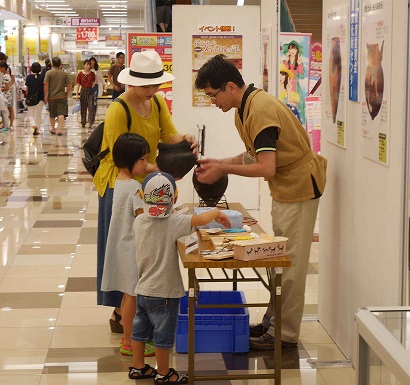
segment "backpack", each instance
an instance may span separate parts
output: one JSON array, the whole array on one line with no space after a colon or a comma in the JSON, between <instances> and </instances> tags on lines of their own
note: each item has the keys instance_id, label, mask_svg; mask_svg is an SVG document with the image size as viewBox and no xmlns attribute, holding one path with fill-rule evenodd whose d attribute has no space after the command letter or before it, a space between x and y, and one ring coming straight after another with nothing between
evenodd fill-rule
<instances>
[{"instance_id":1,"label":"backpack","mask_svg":"<svg viewBox=\"0 0 410 385\"><path fill-rule=\"evenodd\" d=\"M110 152L109 147L101 152L101 146L103 137L104 127L104 122L101 122L93 131L83 145L82 150L83 148L84 156L82 159L83 164L87 171L93 176L94 176L99 166L101 160ZM122 104L126 112L127 116L127 127L129 132L131 125L131 117L130 112L126 103L120 98L117 98L113 100ZM160 113L161 108L158 100L155 94L153 97Z\"/></svg>"}]
</instances>

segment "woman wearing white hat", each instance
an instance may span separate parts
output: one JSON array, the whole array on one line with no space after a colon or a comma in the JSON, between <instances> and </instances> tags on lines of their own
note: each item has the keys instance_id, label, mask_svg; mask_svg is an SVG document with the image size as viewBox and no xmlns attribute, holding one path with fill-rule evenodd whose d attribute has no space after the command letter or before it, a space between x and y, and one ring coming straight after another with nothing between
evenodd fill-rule
<instances>
[{"instance_id":1,"label":"woman wearing white hat","mask_svg":"<svg viewBox=\"0 0 410 385\"><path fill-rule=\"evenodd\" d=\"M156 151L159 142L171 144L179 143L184 139L192 144L191 148L195 151L197 143L194 137L188 134L185 135L178 133L173 123L172 118L165 101L160 95L156 95L158 103L152 98L162 84L173 80L174 76L164 71L162 62L158 53L153 50L134 53L131 60L130 67L121 71L118 77L119 82L128 85L128 89L120 97L127 104L131 117L131 126L129 132L136 133L142 136L148 141L151 151L148 157L148 165L146 169L146 173L137 178L141 183L147 174L159 170L155 163ZM122 299L122 293L115 291L101 292L101 282L104 263L107 236L111 217L113 192L118 170L114 165L111 151L118 137L123 133L127 132L127 116L125 108L121 103L113 102L108 109L105 119L104 132L101 149L109 148L110 152L101 162L93 180L99 195L98 233L97 248L97 303L102 305L115 307L110 323L112 332L122 332L121 317L118 313Z\"/></svg>"}]
</instances>

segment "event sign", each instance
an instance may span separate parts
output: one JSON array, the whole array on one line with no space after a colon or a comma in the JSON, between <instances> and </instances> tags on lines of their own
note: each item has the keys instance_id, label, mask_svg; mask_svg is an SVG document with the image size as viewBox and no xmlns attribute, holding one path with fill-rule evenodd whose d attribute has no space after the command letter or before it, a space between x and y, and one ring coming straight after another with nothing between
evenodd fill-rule
<instances>
[{"instance_id":1,"label":"event sign","mask_svg":"<svg viewBox=\"0 0 410 385\"><path fill-rule=\"evenodd\" d=\"M242 70L242 58L243 54L242 45L242 35L227 35L220 34L216 35L193 35L192 40L192 83L194 85L197 73L203 64L217 54L224 54L228 60L232 62L241 72ZM210 98L206 96L202 90L197 90L193 85L193 106L198 107L208 107L213 105Z\"/></svg>"}]
</instances>

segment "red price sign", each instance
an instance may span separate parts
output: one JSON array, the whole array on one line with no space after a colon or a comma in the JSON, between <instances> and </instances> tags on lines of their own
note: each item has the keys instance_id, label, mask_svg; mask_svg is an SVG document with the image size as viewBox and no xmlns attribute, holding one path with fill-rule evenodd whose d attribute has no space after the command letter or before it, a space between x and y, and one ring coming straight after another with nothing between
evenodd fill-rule
<instances>
[{"instance_id":1,"label":"red price sign","mask_svg":"<svg viewBox=\"0 0 410 385\"><path fill-rule=\"evenodd\" d=\"M98 27L84 27L82 28L76 28L76 41L98 41Z\"/></svg>"}]
</instances>

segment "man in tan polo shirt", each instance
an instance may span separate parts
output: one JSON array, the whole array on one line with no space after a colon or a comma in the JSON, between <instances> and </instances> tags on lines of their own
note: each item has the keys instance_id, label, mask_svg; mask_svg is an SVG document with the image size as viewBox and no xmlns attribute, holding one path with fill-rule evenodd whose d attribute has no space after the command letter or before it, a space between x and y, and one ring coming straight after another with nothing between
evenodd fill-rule
<instances>
[{"instance_id":1,"label":"man in tan polo shirt","mask_svg":"<svg viewBox=\"0 0 410 385\"><path fill-rule=\"evenodd\" d=\"M196 171L198 180L203 183L213 184L226 174L233 174L248 177L264 177L268 182L272 199L272 225L275 235L288 237L287 254L292 259L292 267L284 269L282 279L282 348L297 347L303 313L305 289L310 250L319 201L326 183L326 159L312 151L307 133L297 118L287 106L270 94L251 85L246 86L238 69L222 55L217 55L204 64L199 71L195 83L195 87L204 91L214 104L225 113L235 107L235 125L241 138L247 148L247 153L224 159L204 159L199 161L201 166ZM250 328L250 347L254 349L267 350L274 348L274 328L275 322L272 308L268 307L261 323Z\"/></svg>"},{"instance_id":2,"label":"man in tan polo shirt","mask_svg":"<svg viewBox=\"0 0 410 385\"><path fill-rule=\"evenodd\" d=\"M68 74L62 70L62 63L60 57L54 57L52 60L52 69L46 73L44 81L44 102L49 105L50 129L50 134L55 135L62 136L62 131L65 119L68 115L68 99L72 89L72 85L69 78ZM57 131L56 133L55 126L57 120Z\"/></svg>"}]
</instances>

